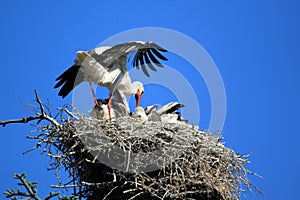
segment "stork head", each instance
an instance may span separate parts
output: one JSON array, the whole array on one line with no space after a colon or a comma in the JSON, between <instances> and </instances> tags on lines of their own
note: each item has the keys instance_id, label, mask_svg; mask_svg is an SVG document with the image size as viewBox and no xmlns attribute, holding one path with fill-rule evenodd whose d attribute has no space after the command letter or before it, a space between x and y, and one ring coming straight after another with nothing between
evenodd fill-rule
<instances>
[{"instance_id":1,"label":"stork head","mask_svg":"<svg viewBox=\"0 0 300 200\"><path fill-rule=\"evenodd\" d=\"M136 103L136 107L139 107L140 105L141 96L144 94L144 88L142 83L138 81L134 82L132 84L132 89L133 93L135 96Z\"/></svg>"},{"instance_id":2,"label":"stork head","mask_svg":"<svg viewBox=\"0 0 300 200\"><path fill-rule=\"evenodd\" d=\"M148 120L148 118L143 108L139 106L138 108L137 106L133 114L132 113L132 117L136 119L137 121L141 121L144 122Z\"/></svg>"},{"instance_id":3,"label":"stork head","mask_svg":"<svg viewBox=\"0 0 300 200\"><path fill-rule=\"evenodd\" d=\"M78 59L78 61L83 62L86 57L90 55L86 52L84 51L78 51L76 52L77 56L78 57L74 60L76 61L77 58Z\"/></svg>"}]
</instances>

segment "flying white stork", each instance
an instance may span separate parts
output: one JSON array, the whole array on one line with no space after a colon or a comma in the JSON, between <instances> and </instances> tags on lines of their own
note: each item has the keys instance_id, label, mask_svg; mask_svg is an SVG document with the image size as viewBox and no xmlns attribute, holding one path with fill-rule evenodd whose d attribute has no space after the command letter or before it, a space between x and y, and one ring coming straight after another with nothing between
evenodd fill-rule
<instances>
[{"instance_id":1,"label":"flying white stork","mask_svg":"<svg viewBox=\"0 0 300 200\"><path fill-rule=\"evenodd\" d=\"M145 75L149 77L150 76L146 68L146 64L152 71L157 71L153 64L159 67L164 67L158 60L158 59L166 61L168 59L159 52L167 52L167 51L155 43L151 42L134 41L116 45L112 47L106 46L99 47L86 52L82 51L77 51L77 57L75 60L73 65L58 77L55 79L58 81L54 87L55 88L62 86L58 94L63 98L69 94L73 89L75 87L82 82L88 81L90 84L94 99L94 104L97 105L98 103L92 86L92 82L109 89L110 95L107 106L109 114L109 118L111 119L111 115L110 111L112 98L114 90L118 90L127 96L135 95L137 108L140 104L141 97L144 92L144 88L142 83L138 81L132 82L128 72L127 66L126 66L128 54L133 53L132 65L138 69L141 68Z\"/></svg>"}]
</instances>

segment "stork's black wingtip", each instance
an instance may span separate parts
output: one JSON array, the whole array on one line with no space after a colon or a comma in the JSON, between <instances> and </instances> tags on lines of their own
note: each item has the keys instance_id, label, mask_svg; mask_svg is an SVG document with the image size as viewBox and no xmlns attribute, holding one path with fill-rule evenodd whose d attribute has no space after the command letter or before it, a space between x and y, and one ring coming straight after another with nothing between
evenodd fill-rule
<instances>
[{"instance_id":1,"label":"stork's black wingtip","mask_svg":"<svg viewBox=\"0 0 300 200\"><path fill-rule=\"evenodd\" d=\"M61 92L63 91L59 91L58 96L60 96L62 99L66 97L68 95L66 94Z\"/></svg>"},{"instance_id":2,"label":"stork's black wingtip","mask_svg":"<svg viewBox=\"0 0 300 200\"><path fill-rule=\"evenodd\" d=\"M162 52L168 52L168 50L161 48L156 49Z\"/></svg>"},{"instance_id":3,"label":"stork's black wingtip","mask_svg":"<svg viewBox=\"0 0 300 200\"><path fill-rule=\"evenodd\" d=\"M68 95L58 95L63 99Z\"/></svg>"}]
</instances>

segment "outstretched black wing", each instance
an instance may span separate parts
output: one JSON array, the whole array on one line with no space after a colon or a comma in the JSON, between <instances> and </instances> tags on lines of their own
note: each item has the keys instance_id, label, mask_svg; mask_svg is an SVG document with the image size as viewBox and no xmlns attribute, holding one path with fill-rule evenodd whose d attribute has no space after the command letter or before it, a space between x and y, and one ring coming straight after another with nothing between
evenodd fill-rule
<instances>
[{"instance_id":1,"label":"outstretched black wing","mask_svg":"<svg viewBox=\"0 0 300 200\"><path fill-rule=\"evenodd\" d=\"M164 67L159 60L167 61L168 59L162 55L162 52L167 52L167 50L152 42L144 42L134 41L116 45L102 52L97 53L97 48L92 50L88 52L95 60L104 66L108 68L112 67L111 64L122 56L126 58L129 53L134 53L132 65L138 69L141 68L144 74L149 77L150 76L147 70L146 66L152 70L157 71L153 64L159 67Z\"/></svg>"},{"instance_id":2,"label":"outstretched black wing","mask_svg":"<svg viewBox=\"0 0 300 200\"><path fill-rule=\"evenodd\" d=\"M64 72L58 77L54 80L58 81L54 87L55 88L62 86L58 94L60 96L63 98L67 96L73 89L75 87L82 82L83 82L84 78L84 77L83 73L79 70L80 66L81 65L75 64L72 66Z\"/></svg>"}]
</instances>

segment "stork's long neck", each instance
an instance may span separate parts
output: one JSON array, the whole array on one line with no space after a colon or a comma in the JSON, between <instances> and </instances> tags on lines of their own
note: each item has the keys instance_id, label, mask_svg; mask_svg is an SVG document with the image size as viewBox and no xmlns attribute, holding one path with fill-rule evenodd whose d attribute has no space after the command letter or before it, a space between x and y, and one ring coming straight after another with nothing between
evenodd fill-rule
<instances>
[{"instance_id":1,"label":"stork's long neck","mask_svg":"<svg viewBox=\"0 0 300 200\"><path fill-rule=\"evenodd\" d=\"M123 92L126 96L130 96L133 95L134 85L132 85L131 79L127 70L126 70L124 74L122 74L122 76L117 86L117 89Z\"/></svg>"}]
</instances>

